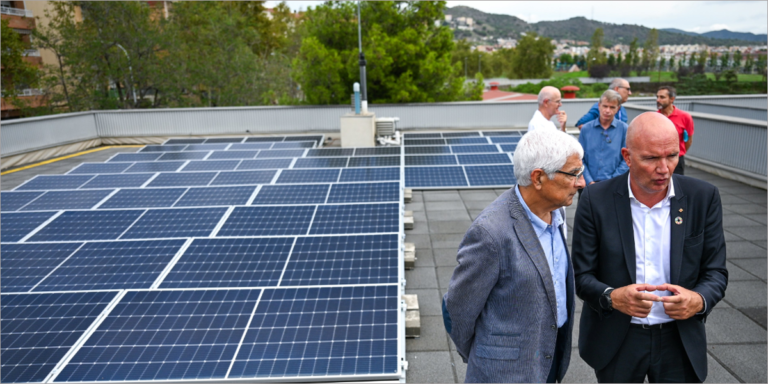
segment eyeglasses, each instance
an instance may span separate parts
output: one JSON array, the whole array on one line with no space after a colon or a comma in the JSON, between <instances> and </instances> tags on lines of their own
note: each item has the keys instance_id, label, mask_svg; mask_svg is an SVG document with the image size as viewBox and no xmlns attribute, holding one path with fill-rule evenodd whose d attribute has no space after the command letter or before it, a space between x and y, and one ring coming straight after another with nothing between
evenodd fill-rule
<instances>
[{"instance_id":1,"label":"eyeglasses","mask_svg":"<svg viewBox=\"0 0 768 384\"><path fill-rule=\"evenodd\" d=\"M631 88L629 87L620 86L617 88L623 88L630 92L631 92Z\"/></svg>"},{"instance_id":2,"label":"eyeglasses","mask_svg":"<svg viewBox=\"0 0 768 384\"><path fill-rule=\"evenodd\" d=\"M582 165L582 166L577 173L571 173L559 170L554 171L557 173L560 173L566 175L571 176L577 179L581 177L583 175L585 168L586 167Z\"/></svg>"},{"instance_id":3,"label":"eyeglasses","mask_svg":"<svg viewBox=\"0 0 768 384\"><path fill-rule=\"evenodd\" d=\"M612 141L610 137L610 136L607 135L607 131L606 133L604 129L602 133L605 139L606 143L610 144Z\"/></svg>"}]
</instances>

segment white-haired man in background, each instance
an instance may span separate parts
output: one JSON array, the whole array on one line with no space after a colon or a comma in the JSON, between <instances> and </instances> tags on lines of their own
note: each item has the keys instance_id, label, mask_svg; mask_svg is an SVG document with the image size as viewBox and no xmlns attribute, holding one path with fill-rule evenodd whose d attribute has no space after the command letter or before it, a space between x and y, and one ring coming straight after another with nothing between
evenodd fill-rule
<instances>
[{"instance_id":1,"label":"white-haired man in background","mask_svg":"<svg viewBox=\"0 0 768 384\"><path fill-rule=\"evenodd\" d=\"M583 149L572 136L554 129L541 129L525 134L516 148L514 159L514 171L518 184L504 193L479 214L468 230L459 247L456 266L443 302L446 328L464 362L468 363L465 382L555 382L563 379L570 361L574 306L574 275L566 243L567 232L563 207L571 204L577 191L585 186L582 161Z\"/></svg>"},{"instance_id":2,"label":"white-haired man in background","mask_svg":"<svg viewBox=\"0 0 768 384\"><path fill-rule=\"evenodd\" d=\"M557 88L550 86L544 86L538 94L538 108L529 123L528 128L528 132L543 128L551 128L558 129L556 125L550 120L553 116L557 116L561 129L564 133L567 119L567 115L564 111L560 111L559 108L562 104L561 92Z\"/></svg>"}]
</instances>

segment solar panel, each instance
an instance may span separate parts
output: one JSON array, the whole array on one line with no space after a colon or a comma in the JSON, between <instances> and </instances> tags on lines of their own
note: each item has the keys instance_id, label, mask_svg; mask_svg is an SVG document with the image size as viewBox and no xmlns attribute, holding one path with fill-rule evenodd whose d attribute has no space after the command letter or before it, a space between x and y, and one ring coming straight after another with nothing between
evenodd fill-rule
<instances>
[{"instance_id":1,"label":"solar panel","mask_svg":"<svg viewBox=\"0 0 768 384\"><path fill-rule=\"evenodd\" d=\"M206 140L203 138L188 138L186 139L170 139L165 142L164 145L183 144L200 144L204 142Z\"/></svg>"},{"instance_id":2,"label":"solar panel","mask_svg":"<svg viewBox=\"0 0 768 384\"><path fill-rule=\"evenodd\" d=\"M453 165L457 164L456 156L452 155L440 155L426 156L410 155L405 157L405 166L416 165Z\"/></svg>"},{"instance_id":3,"label":"solar panel","mask_svg":"<svg viewBox=\"0 0 768 384\"><path fill-rule=\"evenodd\" d=\"M217 175L216 172L190 172L186 173L161 173L150 182L147 186L150 187L160 187L183 186L201 186L208 185L215 176Z\"/></svg>"},{"instance_id":4,"label":"solar panel","mask_svg":"<svg viewBox=\"0 0 768 384\"><path fill-rule=\"evenodd\" d=\"M236 143L230 145L229 150L255 150L268 149L272 147L272 143Z\"/></svg>"},{"instance_id":5,"label":"solar panel","mask_svg":"<svg viewBox=\"0 0 768 384\"><path fill-rule=\"evenodd\" d=\"M41 282L34 290L35 292L48 291L75 291L79 290L140 289L150 288L154 282L184 244L186 240L160 240L158 241L131 241L89 242L85 244Z\"/></svg>"},{"instance_id":6,"label":"solar panel","mask_svg":"<svg viewBox=\"0 0 768 384\"><path fill-rule=\"evenodd\" d=\"M341 176L339 179L340 182L355 182L378 181L400 181L400 168L393 167L389 168L378 167L376 168L349 168L341 170Z\"/></svg>"},{"instance_id":7,"label":"solar panel","mask_svg":"<svg viewBox=\"0 0 768 384\"><path fill-rule=\"evenodd\" d=\"M446 143L450 145L463 144L487 144L488 142L487 138L481 137L464 137L460 138L452 138L446 139Z\"/></svg>"},{"instance_id":8,"label":"solar panel","mask_svg":"<svg viewBox=\"0 0 768 384\"><path fill-rule=\"evenodd\" d=\"M81 243L8 243L1 246L0 253L2 260L0 286L0 290L5 293L12 292L28 292L63 261L82 245Z\"/></svg>"},{"instance_id":9,"label":"solar panel","mask_svg":"<svg viewBox=\"0 0 768 384\"><path fill-rule=\"evenodd\" d=\"M288 142L289 141L313 141L318 142L322 141L324 136L322 135L306 135L304 136L286 136L284 140L284 141Z\"/></svg>"},{"instance_id":10,"label":"solar panel","mask_svg":"<svg viewBox=\"0 0 768 384\"><path fill-rule=\"evenodd\" d=\"M341 168L346 167L349 158L345 157L329 157L327 158L321 157L317 158L298 158L294 164L294 168Z\"/></svg>"},{"instance_id":11,"label":"solar panel","mask_svg":"<svg viewBox=\"0 0 768 384\"><path fill-rule=\"evenodd\" d=\"M456 138L467 137L480 136L480 133L476 131L468 131L464 132L444 132L442 133L442 137L447 138Z\"/></svg>"},{"instance_id":12,"label":"solar panel","mask_svg":"<svg viewBox=\"0 0 768 384\"><path fill-rule=\"evenodd\" d=\"M68 172L68 174L88 174L111 173L121 173L133 164L127 163L84 163Z\"/></svg>"},{"instance_id":13,"label":"solar panel","mask_svg":"<svg viewBox=\"0 0 768 384\"><path fill-rule=\"evenodd\" d=\"M329 188L329 184L307 184L305 185L263 185L252 204L254 205L277 204L324 204L328 195Z\"/></svg>"},{"instance_id":14,"label":"solar panel","mask_svg":"<svg viewBox=\"0 0 768 384\"><path fill-rule=\"evenodd\" d=\"M245 142L247 143L256 142L280 142L284 140L286 138L283 136L277 136L273 137L252 137L246 138Z\"/></svg>"},{"instance_id":15,"label":"solar panel","mask_svg":"<svg viewBox=\"0 0 768 384\"><path fill-rule=\"evenodd\" d=\"M301 157L304 153L305 149L285 149L283 150L264 150L259 152L256 158L270 158L291 157Z\"/></svg>"},{"instance_id":16,"label":"solar panel","mask_svg":"<svg viewBox=\"0 0 768 384\"><path fill-rule=\"evenodd\" d=\"M356 149L350 148L323 148L321 149L310 149L307 153L307 157L321 157L325 156L332 157L339 157L343 156L345 157L352 156Z\"/></svg>"},{"instance_id":17,"label":"solar panel","mask_svg":"<svg viewBox=\"0 0 768 384\"><path fill-rule=\"evenodd\" d=\"M300 148L312 148L317 144L313 141L285 141L287 142L275 143L273 144L272 149L279 149Z\"/></svg>"},{"instance_id":18,"label":"solar panel","mask_svg":"<svg viewBox=\"0 0 768 384\"><path fill-rule=\"evenodd\" d=\"M216 178L212 181L210 185L244 185L265 184L271 182L276 172L275 170L265 170L263 171L242 171L220 172Z\"/></svg>"},{"instance_id":19,"label":"solar panel","mask_svg":"<svg viewBox=\"0 0 768 384\"><path fill-rule=\"evenodd\" d=\"M208 160L210 161L192 161L187 164L181 171L210 171L229 170L233 170L237 167L241 160L230 160L214 161Z\"/></svg>"},{"instance_id":20,"label":"solar panel","mask_svg":"<svg viewBox=\"0 0 768 384\"><path fill-rule=\"evenodd\" d=\"M7 211L15 211L37 198L45 192L39 191L41 192L4 192L0 193L0 211L6 212Z\"/></svg>"},{"instance_id":21,"label":"solar panel","mask_svg":"<svg viewBox=\"0 0 768 384\"><path fill-rule=\"evenodd\" d=\"M307 377L314 382L317 378L345 376L352 378L356 375L398 375L398 319L399 296L395 285L386 286L301 288L289 289L265 289L228 378L296 378Z\"/></svg>"},{"instance_id":22,"label":"solar panel","mask_svg":"<svg viewBox=\"0 0 768 384\"><path fill-rule=\"evenodd\" d=\"M407 139L438 138L442 138L442 137L441 133L405 133L404 136Z\"/></svg>"},{"instance_id":23,"label":"solar panel","mask_svg":"<svg viewBox=\"0 0 768 384\"><path fill-rule=\"evenodd\" d=\"M103 311L118 292L80 292L74 293L30 294L2 294L2 382L42 382L59 362Z\"/></svg>"},{"instance_id":24,"label":"solar panel","mask_svg":"<svg viewBox=\"0 0 768 384\"><path fill-rule=\"evenodd\" d=\"M514 152L516 148L517 144L500 144L502 151L507 152Z\"/></svg>"},{"instance_id":25,"label":"solar panel","mask_svg":"<svg viewBox=\"0 0 768 384\"><path fill-rule=\"evenodd\" d=\"M182 151L187 145L147 145L138 152L144 153L149 152L173 152Z\"/></svg>"},{"instance_id":26,"label":"solar panel","mask_svg":"<svg viewBox=\"0 0 768 384\"><path fill-rule=\"evenodd\" d=\"M58 376L56 381L110 381L224 379L261 292L257 289L242 290L129 291L82 346Z\"/></svg>"},{"instance_id":27,"label":"solar panel","mask_svg":"<svg viewBox=\"0 0 768 384\"><path fill-rule=\"evenodd\" d=\"M17 187L15 190L46 190L69 189L76 189L87 182L95 176L91 175L39 175L34 178Z\"/></svg>"},{"instance_id":28,"label":"solar panel","mask_svg":"<svg viewBox=\"0 0 768 384\"><path fill-rule=\"evenodd\" d=\"M168 152L163 154L157 161L180 160L201 160L208 156L208 152L194 151L196 152Z\"/></svg>"},{"instance_id":29,"label":"solar panel","mask_svg":"<svg viewBox=\"0 0 768 384\"><path fill-rule=\"evenodd\" d=\"M527 132L523 131L516 130L514 131L484 131L482 132L484 136L521 136Z\"/></svg>"},{"instance_id":30,"label":"solar panel","mask_svg":"<svg viewBox=\"0 0 768 384\"><path fill-rule=\"evenodd\" d=\"M206 144L215 143L240 143L242 142L244 138L242 137L227 137L223 138L210 138L206 139L204 143Z\"/></svg>"},{"instance_id":31,"label":"solar panel","mask_svg":"<svg viewBox=\"0 0 768 384\"><path fill-rule=\"evenodd\" d=\"M450 154L451 152L450 147L446 145L439 146L405 146L405 155L416 154Z\"/></svg>"},{"instance_id":32,"label":"solar panel","mask_svg":"<svg viewBox=\"0 0 768 384\"><path fill-rule=\"evenodd\" d=\"M186 237L205 237L210 235L226 211L226 208L189 208L187 209L163 209L149 210L121 236L121 239L140 239Z\"/></svg>"},{"instance_id":33,"label":"solar panel","mask_svg":"<svg viewBox=\"0 0 768 384\"><path fill-rule=\"evenodd\" d=\"M222 143L223 144L192 144L187 146L183 151L205 151L224 150L231 145L230 144ZM233 145L239 145L237 144L231 144Z\"/></svg>"},{"instance_id":34,"label":"solar panel","mask_svg":"<svg viewBox=\"0 0 768 384\"><path fill-rule=\"evenodd\" d=\"M130 162L149 161L153 161L159 158L163 153L119 153L113 157L108 160L108 162Z\"/></svg>"},{"instance_id":35,"label":"solar panel","mask_svg":"<svg viewBox=\"0 0 768 384\"><path fill-rule=\"evenodd\" d=\"M512 163L508 155L499 153L500 154L464 154L456 155L460 164L507 164Z\"/></svg>"},{"instance_id":36,"label":"solar panel","mask_svg":"<svg viewBox=\"0 0 768 384\"><path fill-rule=\"evenodd\" d=\"M468 185L462 167L456 166L442 166L440 167L405 167L405 187L419 188L420 187L462 187Z\"/></svg>"},{"instance_id":37,"label":"solar panel","mask_svg":"<svg viewBox=\"0 0 768 384\"><path fill-rule=\"evenodd\" d=\"M349 162L348 167L378 167L395 166L399 166L401 161L400 156L368 156L364 157L354 157L350 158Z\"/></svg>"},{"instance_id":38,"label":"solar panel","mask_svg":"<svg viewBox=\"0 0 768 384\"><path fill-rule=\"evenodd\" d=\"M357 205L328 205L318 206L309 234L343 234L366 233L383 233L399 231L400 213L399 204L361 204Z\"/></svg>"},{"instance_id":39,"label":"solar panel","mask_svg":"<svg viewBox=\"0 0 768 384\"><path fill-rule=\"evenodd\" d=\"M489 145L455 145L451 147L453 153L498 153L499 151L496 145L492 145L488 144Z\"/></svg>"},{"instance_id":40,"label":"solar panel","mask_svg":"<svg viewBox=\"0 0 768 384\"><path fill-rule=\"evenodd\" d=\"M399 243L397 234L383 235L332 236L298 238L295 245L280 286L362 284L375 284L398 283L398 252Z\"/></svg>"},{"instance_id":41,"label":"solar panel","mask_svg":"<svg viewBox=\"0 0 768 384\"><path fill-rule=\"evenodd\" d=\"M187 188L149 188L147 189L122 189L101 205L98 209L131 208L148 208L171 207L185 192Z\"/></svg>"},{"instance_id":42,"label":"solar panel","mask_svg":"<svg viewBox=\"0 0 768 384\"><path fill-rule=\"evenodd\" d=\"M335 182L338 180L340 169L328 169L306 170L295 170L291 169L289 170L283 170L278 178L277 183L312 183Z\"/></svg>"},{"instance_id":43,"label":"solar panel","mask_svg":"<svg viewBox=\"0 0 768 384\"><path fill-rule=\"evenodd\" d=\"M136 163L125 171L125 173L137 173L172 172L178 170L186 162L182 161L167 161L163 162L144 162Z\"/></svg>"},{"instance_id":44,"label":"solar panel","mask_svg":"<svg viewBox=\"0 0 768 384\"><path fill-rule=\"evenodd\" d=\"M417 145L421 146L428 145L446 145L446 143L445 139L406 139L408 138L404 139L404 145Z\"/></svg>"},{"instance_id":45,"label":"solar panel","mask_svg":"<svg viewBox=\"0 0 768 384\"><path fill-rule=\"evenodd\" d=\"M214 151L208 158L208 160L223 159L253 159L259 152L258 150L244 151L234 151L231 150L227 151Z\"/></svg>"},{"instance_id":46,"label":"solar panel","mask_svg":"<svg viewBox=\"0 0 768 384\"><path fill-rule=\"evenodd\" d=\"M262 169L275 169L288 168L292 162L292 159L288 158L278 158L274 159L265 159L247 160L243 160L237 168L239 170Z\"/></svg>"},{"instance_id":47,"label":"solar panel","mask_svg":"<svg viewBox=\"0 0 768 384\"><path fill-rule=\"evenodd\" d=\"M4 213L0 214L0 222L2 222L2 231L0 231L0 241L5 242L16 242L22 239L27 235L54 215L57 212L26 212L22 213Z\"/></svg>"},{"instance_id":48,"label":"solar panel","mask_svg":"<svg viewBox=\"0 0 768 384\"><path fill-rule=\"evenodd\" d=\"M390 182L388 183L362 183L340 184L333 184L329 195L327 203L344 203L367 202L396 202L400 200L400 182Z\"/></svg>"},{"instance_id":49,"label":"solar panel","mask_svg":"<svg viewBox=\"0 0 768 384\"><path fill-rule=\"evenodd\" d=\"M245 205L256 188L253 186L247 186L243 187L218 187L190 188L187 192L175 205L177 207L209 206L218 206L241 205Z\"/></svg>"},{"instance_id":50,"label":"solar panel","mask_svg":"<svg viewBox=\"0 0 768 384\"><path fill-rule=\"evenodd\" d=\"M24 207L21 211L65 210L63 209L89 209L109 195L114 190L82 190L80 191L50 191Z\"/></svg>"},{"instance_id":51,"label":"solar panel","mask_svg":"<svg viewBox=\"0 0 768 384\"><path fill-rule=\"evenodd\" d=\"M491 142L496 143L518 143L522 138L523 137L515 136L502 136L498 137L490 137Z\"/></svg>"},{"instance_id":52,"label":"solar panel","mask_svg":"<svg viewBox=\"0 0 768 384\"><path fill-rule=\"evenodd\" d=\"M286 238L246 238L224 239L195 239L161 283L160 288L254 287L277 286L292 246L295 239L288 237Z\"/></svg>"},{"instance_id":53,"label":"solar panel","mask_svg":"<svg viewBox=\"0 0 768 384\"><path fill-rule=\"evenodd\" d=\"M271 236L302 235L306 234L315 210L315 205L306 206L279 206L257 207L236 207L232 212L216 236Z\"/></svg>"},{"instance_id":54,"label":"solar panel","mask_svg":"<svg viewBox=\"0 0 768 384\"><path fill-rule=\"evenodd\" d=\"M140 174L122 174L98 175L80 188L82 189L113 188L121 188L140 187L154 175L154 173L148 173Z\"/></svg>"},{"instance_id":55,"label":"solar panel","mask_svg":"<svg viewBox=\"0 0 768 384\"><path fill-rule=\"evenodd\" d=\"M29 241L35 242L54 241L108 240L116 239L142 215L143 210L112 210L110 211L66 211L51 222L30 238Z\"/></svg>"},{"instance_id":56,"label":"solar panel","mask_svg":"<svg viewBox=\"0 0 768 384\"><path fill-rule=\"evenodd\" d=\"M488 165L484 166L466 166L465 168L470 186L511 186L516 183L516 179L514 175L514 169L513 165Z\"/></svg>"},{"instance_id":57,"label":"solar panel","mask_svg":"<svg viewBox=\"0 0 768 384\"><path fill-rule=\"evenodd\" d=\"M399 155L401 151L399 146L397 147L384 147L362 148L355 148L354 156L372 156L395 155Z\"/></svg>"}]
</instances>

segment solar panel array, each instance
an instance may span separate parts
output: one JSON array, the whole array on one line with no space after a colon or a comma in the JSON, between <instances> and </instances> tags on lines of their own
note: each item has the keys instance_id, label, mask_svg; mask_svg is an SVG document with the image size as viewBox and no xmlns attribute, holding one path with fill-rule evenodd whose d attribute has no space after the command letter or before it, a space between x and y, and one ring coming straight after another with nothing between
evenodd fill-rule
<instances>
[{"instance_id":1,"label":"solar panel array","mask_svg":"<svg viewBox=\"0 0 768 384\"><path fill-rule=\"evenodd\" d=\"M404 314L400 298L403 289L402 148L317 148L324 137L297 137L199 138L172 139L159 146L147 146L135 154L121 153L104 163L85 163L65 175L40 175L1 196L2 244L1 286L2 294L2 382L228 381L278 381L404 380Z\"/></svg>"}]
</instances>

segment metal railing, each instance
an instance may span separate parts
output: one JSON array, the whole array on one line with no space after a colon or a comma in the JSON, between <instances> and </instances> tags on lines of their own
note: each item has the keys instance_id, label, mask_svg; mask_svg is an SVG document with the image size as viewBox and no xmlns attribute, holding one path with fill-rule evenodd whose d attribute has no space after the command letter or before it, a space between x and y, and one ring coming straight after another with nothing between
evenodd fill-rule
<instances>
[{"instance_id":1,"label":"metal railing","mask_svg":"<svg viewBox=\"0 0 768 384\"><path fill-rule=\"evenodd\" d=\"M0 13L9 15L25 17L33 17L33 12L29 10L25 9L13 8L12 7L0 6Z\"/></svg>"},{"instance_id":2,"label":"metal railing","mask_svg":"<svg viewBox=\"0 0 768 384\"><path fill-rule=\"evenodd\" d=\"M36 49L29 49L25 50L23 55L29 57L39 57L41 56L39 51Z\"/></svg>"}]
</instances>

